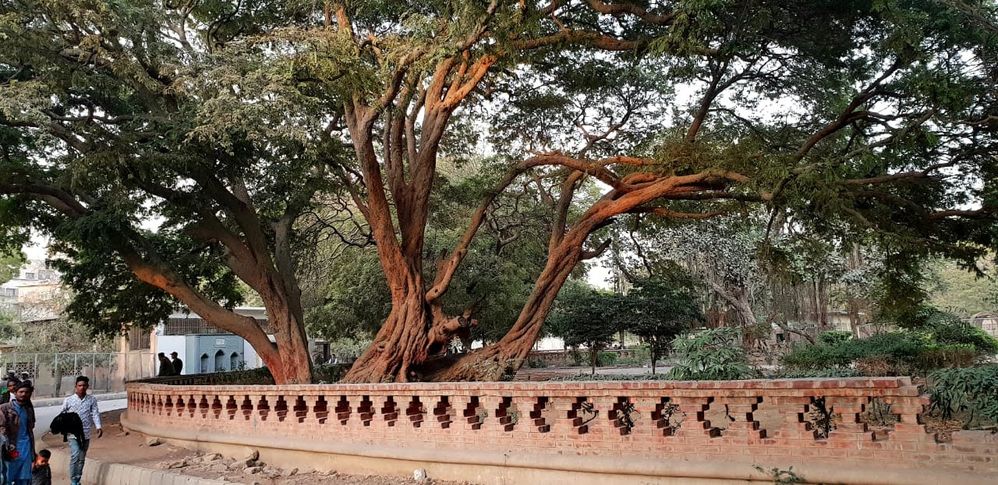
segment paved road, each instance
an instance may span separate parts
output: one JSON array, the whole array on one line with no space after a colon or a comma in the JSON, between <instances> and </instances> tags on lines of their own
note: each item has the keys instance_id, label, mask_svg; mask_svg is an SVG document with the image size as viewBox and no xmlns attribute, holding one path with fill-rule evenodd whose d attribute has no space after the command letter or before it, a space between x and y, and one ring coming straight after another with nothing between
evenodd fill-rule
<instances>
[{"instance_id":1,"label":"paved road","mask_svg":"<svg viewBox=\"0 0 998 485\"><path fill-rule=\"evenodd\" d=\"M35 428L36 438L40 438L42 434L49 431L52 421L61 409L61 405L54 405L56 406L35 407L36 419L36 424ZM108 411L120 409L127 407L127 399L119 399L117 400L102 401L98 403L99 408L102 413Z\"/></svg>"}]
</instances>

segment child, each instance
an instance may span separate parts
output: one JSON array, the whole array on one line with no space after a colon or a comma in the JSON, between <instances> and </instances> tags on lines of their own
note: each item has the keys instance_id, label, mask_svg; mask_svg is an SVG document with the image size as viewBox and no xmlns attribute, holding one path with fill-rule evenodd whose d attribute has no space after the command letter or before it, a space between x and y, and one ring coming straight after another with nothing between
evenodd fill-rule
<instances>
[{"instance_id":1,"label":"child","mask_svg":"<svg viewBox=\"0 0 998 485\"><path fill-rule=\"evenodd\" d=\"M51 456L51 452L46 449L42 449L37 453L35 461L33 465L32 478L32 485L52 485L51 476L51 470L49 466L49 460Z\"/></svg>"}]
</instances>

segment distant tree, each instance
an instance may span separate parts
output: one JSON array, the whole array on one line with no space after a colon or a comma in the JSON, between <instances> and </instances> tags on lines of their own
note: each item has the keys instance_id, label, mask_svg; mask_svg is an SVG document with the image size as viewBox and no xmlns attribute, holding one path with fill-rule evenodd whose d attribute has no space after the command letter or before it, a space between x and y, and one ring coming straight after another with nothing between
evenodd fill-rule
<instances>
[{"instance_id":1,"label":"distant tree","mask_svg":"<svg viewBox=\"0 0 998 485\"><path fill-rule=\"evenodd\" d=\"M230 6L217 2L97 2L70 0L59 2L0 2L0 36L4 44L0 56L0 241L24 242L31 229L49 236L59 257L56 266L76 292L68 316L110 333L125 324L150 325L160 322L181 304L215 327L240 335L250 343L279 383L310 383L311 369L293 251L302 242L297 225L312 208L317 194L331 192L326 172L340 161L344 143L329 134L336 125L308 108L341 104L335 96L304 93L280 79L291 77L292 64L276 62L241 42L308 15L301 2L237 2ZM256 320L232 311L243 298L238 279L260 296L274 340Z\"/></svg>"},{"instance_id":2,"label":"distant tree","mask_svg":"<svg viewBox=\"0 0 998 485\"><path fill-rule=\"evenodd\" d=\"M24 256L19 250L15 250L8 252L4 252L2 246L0 246L0 284L4 283L17 275L25 260Z\"/></svg>"},{"instance_id":3,"label":"distant tree","mask_svg":"<svg viewBox=\"0 0 998 485\"><path fill-rule=\"evenodd\" d=\"M612 343L615 335L620 327L622 308L625 300L619 295L599 291L580 283L566 286L565 290L559 294L554 310L549 319L549 327L552 334L563 338L566 345L573 347L586 346L592 375L599 362L599 353Z\"/></svg>"},{"instance_id":4,"label":"distant tree","mask_svg":"<svg viewBox=\"0 0 998 485\"><path fill-rule=\"evenodd\" d=\"M4 283L17 274L24 261L23 254L18 250L14 250L10 252L3 252L3 248L0 246L0 284ZM19 336L20 332L19 326L15 323L13 313L6 308L0 307L0 341L9 341Z\"/></svg>"},{"instance_id":5,"label":"distant tree","mask_svg":"<svg viewBox=\"0 0 998 485\"><path fill-rule=\"evenodd\" d=\"M615 317L621 321L620 327L642 338L649 345L652 373L656 374L656 362L668 349L673 339L678 335L701 324L704 320L690 278L678 270L671 275L639 280L627 294L622 297L621 312Z\"/></svg>"}]
</instances>

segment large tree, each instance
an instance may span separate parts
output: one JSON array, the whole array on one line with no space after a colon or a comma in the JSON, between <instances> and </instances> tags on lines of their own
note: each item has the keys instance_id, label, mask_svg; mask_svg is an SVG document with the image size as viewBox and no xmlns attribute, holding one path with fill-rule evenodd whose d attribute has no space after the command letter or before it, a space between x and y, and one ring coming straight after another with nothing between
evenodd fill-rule
<instances>
[{"instance_id":1,"label":"large tree","mask_svg":"<svg viewBox=\"0 0 998 485\"><path fill-rule=\"evenodd\" d=\"M355 90L344 111L360 168L356 198L371 226L392 294L393 308L372 345L345 377L349 381L409 379L411 369L430 359L430 349L462 326L462 320L442 313L439 302L461 264L495 193L527 172L547 182L554 212L546 263L510 331L496 343L442 367L432 379L500 378L522 365L561 286L579 262L597 253L589 237L625 213L642 213L681 219L702 219L740 210L746 204L769 205L772 216L824 232L864 231L923 252L949 252L967 257L991 241L993 222L993 96L995 36L988 29L968 27L963 12L937 3L861 2L671 2L650 7L635 3L580 2L509 6L496 2L454 23L455 9L435 4L413 15L423 23L413 32L433 32L433 43L407 44L408 31L384 33L382 20L351 4L337 6L328 23L359 55L360 61L385 74L380 90ZM453 113L489 99L499 105L497 148L509 158L510 171L483 200L460 242L428 272L421 261L434 168ZM650 115L658 126L656 138L627 137L648 127ZM580 188L601 190L594 198L577 197ZM967 176L982 181L969 187L959 182ZM693 92L690 101L672 93Z\"/></svg>"},{"instance_id":2,"label":"large tree","mask_svg":"<svg viewBox=\"0 0 998 485\"><path fill-rule=\"evenodd\" d=\"M284 2L120 2L5 0L0 3L0 154L0 231L5 242L25 240L30 228L50 236L66 281L77 290L68 315L106 332L119 331L123 325L149 325L163 320L180 303L215 326L242 336L252 345L279 383L310 382L311 373L293 251L299 240L294 224L313 205L314 195L328 189L324 173L329 165L338 163L339 143L326 136L328 120L314 115L314 108L333 101L298 92L289 80L288 66L270 62L255 51L242 49L240 40L263 34L311 12ZM267 309L267 326L231 310L241 299L237 279L257 293Z\"/></svg>"},{"instance_id":3,"label":"large tree","mask_svg":"<svg viewBox=\"0 0 998 485\"><path fill-rule=\"evenodd\" d=\"M514 372L524 361L561 287L580 261L595 256L607 244L589 240L622 214L639 213L682 219L711 218L753 204L768 206L774 218L830 233L844 230L873 232L902 246L972 258L992 239L994 198L995 34L984 21L995 6L891 1L681 1L655 3L589 0L570 2L438 1L424 2L213 2L173 4L107 4L102 12L7 0L3 10L16 16L3 22L8 70L2 104L8 152L21 179L0 179L0 190L37 209L35 219L80 247L87 238L115 227L97 248L112 247L132 274L170 292L217 325L247 336L253 346L267 348L264 335L211 300L211 288L224 297L224 276L233 274L261 294L286 353L272 349L280 380L307 380L301 349L301 318L289 241L299 209L330 176L341 183L370 228L391 297L391 310L371 345L346 376L347 381L498 378ZM443 302L498 194L523 176L535 181L550 209L547 258L509 331L494 344L451 361L436 354L471 322L467 311L448 311ZM486 133L506 171L483 196L454 247L426 266L427 234L440 157L454 153L467 128ZM149 235L136 229L134 213L162 209L172 230ZM160 252L198 256L170 272ZM115 168L81 184L78 177L99 163ZM341 141L352 147L352 163L342 162ZM107 206L112 216L80 217ZM54 151L41 148L48 139L61 142ZM73 229L54 229L69 216ZM229 271L206 271L224 262Z\"/></svg>"}]
</instances>

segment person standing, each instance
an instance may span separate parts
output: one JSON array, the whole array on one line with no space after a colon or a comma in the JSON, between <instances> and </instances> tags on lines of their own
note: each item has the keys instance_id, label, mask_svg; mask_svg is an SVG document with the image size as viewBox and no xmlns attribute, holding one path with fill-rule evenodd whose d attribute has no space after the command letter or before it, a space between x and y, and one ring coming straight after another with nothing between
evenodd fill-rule
<instances>
[{"instance_id":1,"label":"person standing","mask_svg":"<svg viewBox=\"0 0 998 485\"><path fill-rule=\"evenodd\" d=\"M163 352L158 353L159 367L158 375L159 377L175 375L173 365Z\"/></svg>"},{"instance_id":2,"label":"person standing","mask_svg":"<svg viewBox=\"0 0 998 485\"><path fill-rule=\"evenodd\" d=\"M103 434L97 400L94 396L87 394L89 387L89 378L85 376L80 376L76 378L75 392L64 400L61 412L74 412L79 416L82 423L84 436L82 441L72 434L67 436L70 449L69 477L71 485L79 485L82 475L86 457L92 434L92 429L96 429L97 437L101 438Z\"/></svg>"},{"instance_id":3,"label":"person standing","mask_svg":"<svg viewBox=\"0 0 998 485\"><path fill-rule=\"evenodd\" d=\"M20 381L15 377L13 373L10 373L6 380L6 384L2 391L2 395L0 395L0 404L10 402L17 385Z\"/></svg>"},{"instance_id":4,"label":"person standing","mask_svg":"<svg viewBox=\"0 0 998 485\"><path fill-rule=\"evenodd\" d=\"M30 400L34 389L29 379L19 382L14 394L14 400L8 403L0 404L0 433L5 437L7 442L3 451L3 457L7 465L7 472L6 483L11 483L15 485L30 485L32 478L32 466L35 460L33 428L35 424L35 412Z\"/></svg>"},{"instance_id":5,"label":"person standing","mask_svg":"<svg viewBox=\"0 0 998 485\"><path fill-rule=\"evenodd\" d=\"M174 371L174 375L182 375L183 361L178 357L178 353L175 351L170 354L171 356L173 369Z\"/></svg>"}]
</instances>

